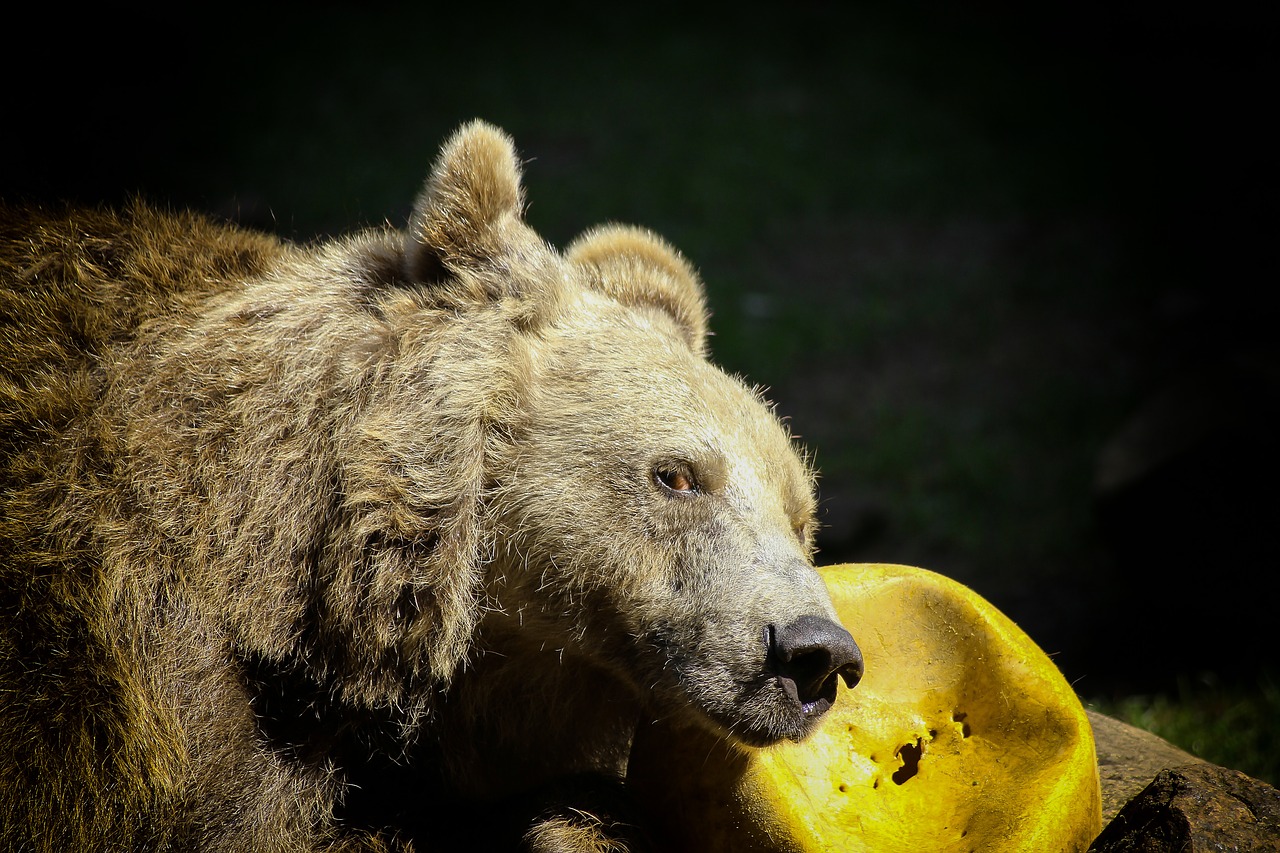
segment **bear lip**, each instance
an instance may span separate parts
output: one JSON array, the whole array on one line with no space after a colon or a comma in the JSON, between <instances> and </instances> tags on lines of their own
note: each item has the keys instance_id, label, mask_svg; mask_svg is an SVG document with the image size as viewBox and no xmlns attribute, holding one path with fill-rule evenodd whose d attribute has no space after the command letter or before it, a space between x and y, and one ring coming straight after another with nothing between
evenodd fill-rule
<instances>
[{"instance_id":1,"label":"bear lip","mask_svg":"<svg viewBox=\"0 0 1280 853\"><path fill-rule=\"evenodd\" d=\"M834 705L835 697L822 696L809 702L800 702L794 683L788 679L769 672L767 680L756 692L751 701L735 715L709 714L718 728L742 745L752 748L765 748L784 741L801 742L815 730L819 722Z\"/></svg>"},{"instance_id":2,"label":"bear lip","mask_svg":"<svg viewBox=\"0 0 1280 853\"><path fill-rule=\"evenodd\" d=\"M833 707L836 697L837 686L836 684L837 676L833 673L823 684L822 694L808 700L802 700L799 695L798 687L794 679L783 675L777 675L776 681L788 699L799 708L804 718L820 717Z\"/></svg>"},{"instance_id":3,"label":"bear lip","mask_svg":"<svg viewBox=\"0 0 1280 853\"><path fill-rule=\"evenodd\" d=\"M815 729L818 721L824 714L826 709L806 716L798 706L784 721L776 718L769 720L753 720L750 725L743 725L741 721L736 725L728 727L730 736L742 745L753 748L766 748L785 741L801 742Z\"/></svg>"}]
</instances>

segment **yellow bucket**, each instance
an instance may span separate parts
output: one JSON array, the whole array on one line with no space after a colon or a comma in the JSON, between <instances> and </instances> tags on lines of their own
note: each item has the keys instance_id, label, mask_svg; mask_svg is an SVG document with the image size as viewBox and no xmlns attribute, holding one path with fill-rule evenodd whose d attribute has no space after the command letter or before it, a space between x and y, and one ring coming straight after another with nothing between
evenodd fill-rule
<instances>
[{"instance_id":1,"label":"yellow bucket","mask_svg":"<svg viewBox=\"0 0 1280 853\"><path fill-rule=\"evenodd\" d=\"M839 617L861 647L867 673L854 690L844 689L816 733L804 742L748 751L701 731L654 723L638 732L628 772L629 784L670 836L691 851L840 851L876 853L969 853L1085 851L1101 828L1101 801L1093 735L1082 705L1056 666L1015 623L967 587L930 571L897 565L859 564L821 568Z\"/></svg>"}]
</instances>

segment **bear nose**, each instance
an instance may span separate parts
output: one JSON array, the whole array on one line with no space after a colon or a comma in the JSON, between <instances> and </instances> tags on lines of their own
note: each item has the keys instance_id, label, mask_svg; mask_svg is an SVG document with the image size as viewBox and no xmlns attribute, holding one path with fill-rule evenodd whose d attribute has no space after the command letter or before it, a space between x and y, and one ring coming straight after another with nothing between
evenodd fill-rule
<instances>
[{"instance_id":1,"label":"bear nose","mask_svg":"<svg viewBox=\"0 0 1280 853\"><path fill-rule=\"evenodd\" d=\"M842 678L850 689L858 683L863 673L863 659L859 648L847 630L832 620L816 616L803 616L781 628L769 627L771 657L774 669L784 690L800 703L805 716L824 713L836 701L837 677Z\"/></svg>"}]
</instances>

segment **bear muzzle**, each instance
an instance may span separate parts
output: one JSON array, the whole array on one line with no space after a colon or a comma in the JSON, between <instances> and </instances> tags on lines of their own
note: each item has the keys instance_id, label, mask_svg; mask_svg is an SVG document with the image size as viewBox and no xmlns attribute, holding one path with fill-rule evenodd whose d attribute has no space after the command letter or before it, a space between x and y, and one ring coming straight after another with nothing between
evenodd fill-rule
<instances>
[{"instance_id":1,"label":"bear muzzle","mask_svg":"<svg viewBox=\"0 0 1280 853\"><path fill-rule=\"evenodd\" d=\"M860 649L848 631L835 621L819 616L805 615L782 627L768 625L766 631L768 666L776 675L779 684L786 695L797 704L806 719L820 717L835 704L839 678L852 689L863 676L864 664Z\"/></svg>"}]
</instances>

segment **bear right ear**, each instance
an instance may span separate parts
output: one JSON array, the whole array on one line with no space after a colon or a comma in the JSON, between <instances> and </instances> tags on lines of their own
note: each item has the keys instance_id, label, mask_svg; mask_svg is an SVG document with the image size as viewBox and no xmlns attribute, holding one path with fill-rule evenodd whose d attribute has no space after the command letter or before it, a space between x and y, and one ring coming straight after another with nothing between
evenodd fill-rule
<instances>
[{"instance_id":1,"label":"bear right ear","mask_svg":"<svg viewBox=\"0 0 1280 853\"><path fill-rule=\"evenodd\" d=\"M695 270L681 254L660 237L646 229L630 226L611 224L590 230L575 240L565 251L566 259L585 270L592 286L623 303L636 306L647 305L664 311L677 321L690 348L699 355L704 355L707 330L707 312L703 287Z\"/></svg>"},{"instance_id":2,"label":"bear right ear","mask_svg":"<svg viewBox=\"0 0 1280 853\"><path fill-rule=\"evenodd\" d=\"M503 130L477 119L459 128L445 143L425 187L416 201L405 245L405 273L412 282L431 282L440 279L442 271L457 275L474 274L488 286L492 296L502 295L512 283L492 274L507 268L506 258L517 252L528 260L537 257L538 248L550 259L550 252L521 218L524 204L520 167L512 140Z\"/></svg>"}]
</instances>

